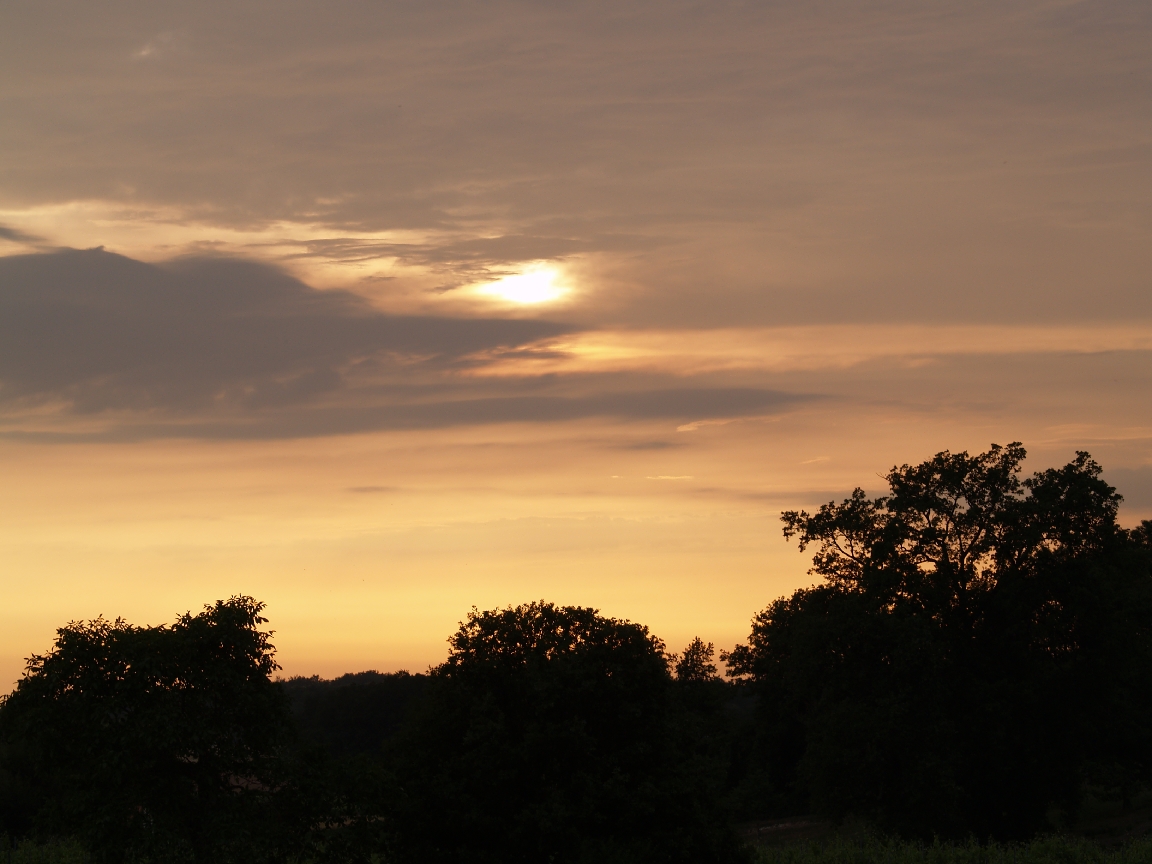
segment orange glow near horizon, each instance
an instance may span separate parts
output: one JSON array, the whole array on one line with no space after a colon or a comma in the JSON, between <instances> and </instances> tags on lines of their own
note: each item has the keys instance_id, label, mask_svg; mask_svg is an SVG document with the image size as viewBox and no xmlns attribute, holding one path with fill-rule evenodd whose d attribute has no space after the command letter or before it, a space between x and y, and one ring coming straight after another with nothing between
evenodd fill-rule
<instances>
[{"instance_id":1,"label":"orange glow near horizon","mask_svg":"<svg viewBox=\"0 0 1152 864\"><path fill-rule=\"evenodd\" d=\"M265 600L285 674L337 674L370 668L421 670L444 657L446 638L471 607L489 608L536 599L599 607L605 613L646 623L676 651L696 635L726 647L745 638L751 616L777 597L810 582L807 557L782 540L777 516L783 508L815 506L858 485L879 492L878 474L894 464L924 458L944 446L977 450L1022 428L1018 418L998 430L982 425L961 427L962 415L927 419L865 407L851 413L819 406L780 417L701 425L686 436L665 423L624 428L593 421L542 429L515 425L274 442L35 445L7 443L6 484L25 491L0 503L0 554L10 575L0 619L0 674L14 682L24 656L48 648L53 628L74 618L121 615L136 623L163 623L179 612L241 592ZM1029 466L1041 467L1069 457L1074 445L1093 429L1024 428L1034 443ZM1124 442L1097 441L1092 449L1104 459ZM692 447L649 446L686 440Z\"/></svg>"}]
</instances>

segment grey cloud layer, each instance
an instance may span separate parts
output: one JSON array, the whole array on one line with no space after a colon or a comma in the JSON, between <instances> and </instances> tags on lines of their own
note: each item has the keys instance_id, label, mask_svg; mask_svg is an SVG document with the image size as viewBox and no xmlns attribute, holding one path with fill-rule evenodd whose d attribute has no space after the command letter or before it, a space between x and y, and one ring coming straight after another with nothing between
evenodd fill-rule
<instances>
[{"instance_id":1,"label":"grey cloud layer","mask_svg":"<svg viewBox=\"0 0 1152 864\"><path fill-rule=\"evenodd\" d=\"M0 438L44 442L125 442L163 438L186 438L226 440L265 440L325 436L389 430L418 430L501 423L545 423L592 418L609 418L624 421L666 420L674 424L692 418L758 416L779 414L816 398L810 395L754 388L671 388L657 391L604 393L590 396L524 395L470 399L462 398L371 405L299 405L234 414L196 417L185 413L159 423L149 417L113 423L97 431L0 429Z\"/></svg>"},{"instance_id":2,"label":"grey cloud layer","mask_svg":"<svg viewBox=\"0 0 1152 864\"><path fill-rule=\"evenodd\" d=\"M11 418L42 405L73 415L118 412L109 429L83 435L98 438L166 436L223 437L277 437L499 422L545 422L592 417L693 419L771 413L795 403L803 397L754 387L670 386L668 381L573 375L572 380L478 378L463 376L491 352L535 349L533 344L571 329L548 321L395 316L379 313L356 296L342 291L318 291L266 265L226 259L185 259L158 267L94 249L0 258L0 406ZM11 428L9 434L27 437L28 429Z\"/></svg>"},{"instance_id":3,"label":"grey cloud layer","mask_svg":"<svg viewBox=\"0 0 1152 864\"><path fill-rule=\"evenodd\" d=\"M394 256L462 274L536 258L597 254L604 291L570 313L580 320L687 326L798 320L1054 320L1152 316L1152 208L1152 7L1141 0L1090 3L1013 0L956 6L911 2L750 3L673 0L562 4L543 2L201 3L9 3L0 12L0 199L15 207L96 197L145 206L164 205L224 225L285 219L329 226L332 241L302 243L302 254L324 257ZM340 243L349 230L436 229L444 242L409 246Z\"/></svg>"},{"instance_id":4,"label":"grey cloud layer","mask_svg":"<svg viewBox=\"0 0 1152 864\"><path fill-rule=\"evenodd\" d=\"M161 268L97 250L10 257L0 259L0 393L8 400L65 399L82 411L133 408L201 408L224 399L251 405L297 401L342 387L344 377L355 364L392 359L393 364L427 366L452 362L479 350L521 346L566 329L548 322L387 316L374 311L354 295L338 291L317 291L267 266L234 260L188 259Z\"/></svg>"}]
</instances>

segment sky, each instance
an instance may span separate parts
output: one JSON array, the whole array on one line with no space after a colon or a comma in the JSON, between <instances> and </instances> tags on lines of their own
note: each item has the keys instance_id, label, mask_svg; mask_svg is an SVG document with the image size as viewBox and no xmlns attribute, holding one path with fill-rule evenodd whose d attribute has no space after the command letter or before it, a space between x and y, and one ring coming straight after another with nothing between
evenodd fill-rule
<instances>
[{"instance_id":1,"label":"sky","mask_svg":"<svg viewBox=\"0 0 1152 864\"><path fill-rule=\"evenodd\" d=\"M1124 496L1123 525L1152 516L1152 6L1138 0L969 2L464 2L67 2L12 0L0 6L0 589L0 690L66 621L104 616L153 625L237 593L264 600L285 676L424 668L445 658L447 637L469 610L544 599L642 622L677 651L696 635L727 648L746 638L752 615L812 579L807 558L782 538L779 512L838 500L857 486L878 495L887 469L934 455L1023 441L1028 472L1062 464L1087 449Z\"/></svg>"}]
</instances>

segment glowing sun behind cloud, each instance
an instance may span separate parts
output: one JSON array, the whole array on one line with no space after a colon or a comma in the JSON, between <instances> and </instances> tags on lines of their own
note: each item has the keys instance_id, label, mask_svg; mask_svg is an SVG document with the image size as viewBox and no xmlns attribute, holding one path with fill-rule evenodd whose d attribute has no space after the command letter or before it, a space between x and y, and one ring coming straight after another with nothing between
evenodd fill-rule
<instances>
[{"instance_id":1,"label":"glowing sun behind cloud","mask_svg":"<svg viewBox=\"0 0 1152 864\"><path fill-rule=\"evenodd\" d=\"M523 271L480 286L476 289L477 293L487 298L513 304L530 305L545 303L561 299L570 292L570 288L561 282L561 273L554 267L543 265L534 265Z\"/></svg>"}]
</instances>

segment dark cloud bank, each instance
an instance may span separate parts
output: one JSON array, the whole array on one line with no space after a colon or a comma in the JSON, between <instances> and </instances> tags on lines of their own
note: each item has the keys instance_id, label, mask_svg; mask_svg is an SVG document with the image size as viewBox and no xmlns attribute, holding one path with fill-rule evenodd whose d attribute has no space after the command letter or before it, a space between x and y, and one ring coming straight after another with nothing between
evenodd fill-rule
<instances>
[{"instance_id":1,"label":"dark cloud bank","mask_svg":"<svg viewBox=\"0 0 1152 864\"><path fill-rule=\"evenodd\" d=\"M393 428L424 428L476 423L561 421L594 416L683 420L774 412L801 397L760 388L632 386L618 377L584 378L578 393L551 378L515 379L470 378L457 374L483 362L483 353L527 349L570 328L542 320L421 317L384 315L350 292L316 290L266 265L229 259L186 259L156 266L94 249L0 258L0 412L10 420L7 436L125 438L165 436L239 438L335 434ZM59 419L109 419L99 432L60 430ZM28 412L49 409L53 429L28 429Z\"/></svg>"}]
</instances>

